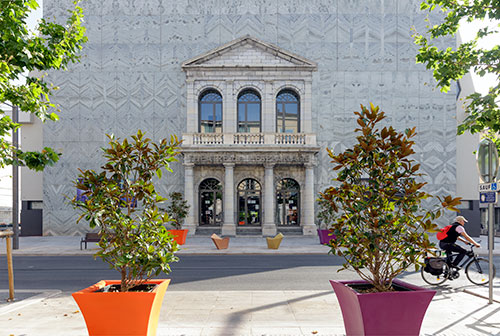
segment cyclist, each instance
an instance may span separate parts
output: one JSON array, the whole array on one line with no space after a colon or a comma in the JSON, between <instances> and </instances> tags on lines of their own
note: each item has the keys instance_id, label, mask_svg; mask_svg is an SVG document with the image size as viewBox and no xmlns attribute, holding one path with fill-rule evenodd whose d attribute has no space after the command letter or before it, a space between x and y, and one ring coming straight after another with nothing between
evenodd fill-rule
<instances>
[{"instance_id":1,"label":"cyclist","mask_svg":"<svg viewBox=\"0 0 500 336\"><path fill-rule=\"evenodd\" d=\"M470 243L477 247L481 246L471 238L466 232L464 228L465 222L469 222L462 216L457 216L454 221L451 227L447 233L447 237L439 242L440 248L446 252L448 264L458 269L460 269L459 265L460 261L464 258L467 253L465 249L456 244L456 241L459 240L465 243ZM453 261L451 261L451 252L457 252L459 253Z\"/></svg>"}]
</instances>

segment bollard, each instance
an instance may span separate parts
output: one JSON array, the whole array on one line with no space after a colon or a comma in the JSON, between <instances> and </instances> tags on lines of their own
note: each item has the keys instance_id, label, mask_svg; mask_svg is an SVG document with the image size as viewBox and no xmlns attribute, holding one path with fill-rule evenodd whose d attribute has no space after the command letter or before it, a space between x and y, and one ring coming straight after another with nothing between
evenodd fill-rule
<instances>
[{"instance_id":1,"label":"bollard","mask_svg":"<svg viewBox=\"0 0 500 336\"><path fill-rule=\"evenodd\" d=\"M4 231L6 232L0 232L0 238L4 237L6 239L7 261L8 269L9 291L9 298L6 300L9 302L14 301L14 279L13 272L12 251L12 243L11 239L12 239L13 232L9 231Z\"/></svg>"}]
</instances>

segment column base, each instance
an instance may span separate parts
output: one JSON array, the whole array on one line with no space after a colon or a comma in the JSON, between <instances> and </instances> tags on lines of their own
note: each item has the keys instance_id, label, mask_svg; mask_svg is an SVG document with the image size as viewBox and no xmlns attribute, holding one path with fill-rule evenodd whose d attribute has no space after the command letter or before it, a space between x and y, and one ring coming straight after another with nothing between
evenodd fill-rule
<instances>
[{"instance_id":1,"label":"column base","mask_svg":"<svg viewBox=\"0 0 500 336\"><path fill-rule=\"evenodd\" d=\"M221 235L226 236L236 236L236 225L232 223L224 223L222 226L221 231Z\"/></svg>"},{"instance_id":2,"label":"column base","mask_svg":"<svg viewBox=\"0 0 500 336\"><path fill-rule=\"evenodd\" d=\"M263 224L262 229L262 235L265 236L275 236L277 233L277 229L275 224L274 223L272 224Z\"/></svg>"},{"instance_id":3,"label":"column base","mask_svg":"<svg viewBox=\"0 0 500 336\"><path fill-rule=\"evenodd\" d=\"M303 234L305 236L312 236L317 235L317 226L314 224L306 224L302 226Z\"/></svg>"}]
</instances>

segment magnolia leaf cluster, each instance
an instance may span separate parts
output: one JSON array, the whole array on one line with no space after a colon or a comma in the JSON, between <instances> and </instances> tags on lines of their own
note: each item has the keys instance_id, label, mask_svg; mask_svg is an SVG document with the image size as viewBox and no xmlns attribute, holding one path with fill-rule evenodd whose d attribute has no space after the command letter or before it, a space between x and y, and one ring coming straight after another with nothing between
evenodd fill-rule
<instances>
[{"instance_id":1,"label":"magnolia leaf cluster","mask_svg":"<svg viewBox=\"0 0 500 336\"><path fill-rule=\"evenodd\" d=\"M423 252L431 250L434 246L429 240L428 232L435 232L438 228L434 221L442 215L443 209L458 210L454 207L460 203L460 198L438 197L440 205L434 209L428 210L423 206L422 201L434 197L422 189L425 185L419 172L420 165L412 158L415 133L415 127L400 133L391 126L378 129L378 125L385 117L385 113L371 104L369 109L361 104L361 112L355 112L359 127L355 131L358 135L356 144L338 155L327 149L334 169L337 173L338 186L328 188L320 194L323 201L327 203L338 216L330 225L330 229L336 236L335 240L330 241L331 252L345 258L344 268L352 268L365 280L371 283L377 291L388 291L394 278L413 265L419 265L419 259Z\"/></svg>"},{"instance_id":2,"label":"magnolia leaf cluster","mask_svg":"<svg viewBox=\"0 0 500 336\"><path fill-rule=\"evenodd\" d=\"M78 220L86 219L91 228L98 228L101 236L99 244L100 250L95 254L121 273L121 291L125 291L148 280L157 275L170 272L170 263L179 260L174 254L179 248L173 237L166 229L164 224L171 220L168 214L158 208L158 204L167 200L156 192L154 182L163 169L171 172L169 164L175 160L181 142L174 136L168 142L165 138L156 144L139 130L137 134L128 139L121 140L109 135L109 148L103 148L105 163L99 173L93 170L81 170L75 185L81 192L81 196L73 198L72 205L82 213Z\"/></svg>"}]
</instances>

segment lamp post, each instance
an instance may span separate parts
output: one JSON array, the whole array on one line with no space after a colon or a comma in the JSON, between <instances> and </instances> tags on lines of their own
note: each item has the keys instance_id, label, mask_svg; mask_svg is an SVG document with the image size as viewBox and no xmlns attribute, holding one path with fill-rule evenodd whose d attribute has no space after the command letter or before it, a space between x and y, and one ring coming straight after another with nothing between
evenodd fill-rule
<instances>
[{"instance_id":1,"label":"lamp post","mask_svg":"<svg viewBox=\"0 0 500 336\"><path fill-rule=\"evenodd\" d=\"M19 133L17 128L13 130L12 138L12 142L14 147L13 159L14 158L12 167L13 169L12 178L13 176L13 195L12 212L13 238L13 249L19 249L19 170L17 158L17 151L19 148ZM18 125L19 119L19 111L17 106L12 106L12 121Z\"/></svg>"}]
</instances>

